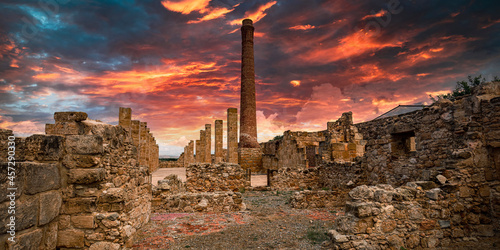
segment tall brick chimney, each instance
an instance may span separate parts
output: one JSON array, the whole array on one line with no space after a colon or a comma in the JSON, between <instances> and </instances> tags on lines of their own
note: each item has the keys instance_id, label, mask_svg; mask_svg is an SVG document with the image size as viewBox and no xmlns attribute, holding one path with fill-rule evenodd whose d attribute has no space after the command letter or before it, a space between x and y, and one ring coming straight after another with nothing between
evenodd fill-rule
<instances>
[{"instance_id":1,"label":"tall brick chimney","mask_svg":"<svg viewBox=\"0 0 500 250\"><path fill-rule=\"evenodd\" d=\"M255 86L254 54L253 44L254 30L252 19L243 19L241 30L242 36L242 52L241 75L241 88L240 111L240 133L239 148L258 148L257 135L256 107Z\"/></svg>"}]
</instances>

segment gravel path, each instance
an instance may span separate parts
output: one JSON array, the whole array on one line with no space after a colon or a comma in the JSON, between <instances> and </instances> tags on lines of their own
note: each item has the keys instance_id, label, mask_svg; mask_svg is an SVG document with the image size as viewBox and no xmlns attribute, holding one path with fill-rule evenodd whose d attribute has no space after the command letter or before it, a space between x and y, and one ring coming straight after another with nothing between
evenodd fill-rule
<instances>
[{"instance_id":1,"label":"gravel path","mask_svg":"<svg viewBox=\"0 0 500 250\"><path fill-rule=\"evenodd\" d=\"M287 203L292 192L260 191L248 191L243 194L248 210L244 212L222 213L175 213L153 214L150 223L137 233L134 249L266 249L321 249L323 241L328 240L326 233L333 225L334 219L341 213L337 211L331 211L324 209L294 209Z\"/></svg>"}]
</instances>

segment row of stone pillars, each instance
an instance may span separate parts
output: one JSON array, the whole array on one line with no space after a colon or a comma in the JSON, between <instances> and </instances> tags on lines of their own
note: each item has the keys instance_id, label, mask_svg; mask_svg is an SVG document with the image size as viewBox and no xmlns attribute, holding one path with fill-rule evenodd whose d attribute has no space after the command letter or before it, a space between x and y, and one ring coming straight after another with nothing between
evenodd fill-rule
<instances>
[{"instance_id":1,"label":"row of stone pillars","mask_svg":"<svg viewBox=\"0 0 500 250\"><path fill-rule=\"evenodd\" d=\"M132 112L131 108L119 107L119 125L121 126L131 135L134 146L138 149L138 160L140 165L148 166L150 173L151 173L158 169L159 165L159 148L153 135L150 131L150 128L147 127L147 122L142 122L138 120L131 120Z\"/></svg>"},{"instance_id":2,"label":"row of stone pillars","mask_svg":"<svg viewBox=\"0 0 500 250\"><path fill-rule=\"evenodd\" d=\"M238 131L237 122L238 116L236 108L229 108L227 111L227 149L223 149L223 120L215 120L214 136L215 140L215 153L213 159L212 158L211 150L212 134L212 124L205 124L205 129L200 131L200 139L195 141L191 140L185 148L181 159L184 167L186 167L190 164L197 163L216 163L225 162L238 164L238 143L237 139L238 135Z\"/></svg>"}]
</instances>

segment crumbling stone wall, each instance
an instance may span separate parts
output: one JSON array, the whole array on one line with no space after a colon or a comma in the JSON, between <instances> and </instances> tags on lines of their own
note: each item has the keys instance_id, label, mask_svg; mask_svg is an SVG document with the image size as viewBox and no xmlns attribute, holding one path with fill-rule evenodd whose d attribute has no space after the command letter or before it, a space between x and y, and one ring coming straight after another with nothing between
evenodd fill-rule
<instances>
[{"instance_id":1,"label":"crumbling stone wall","mask_svg":"<svg viewBox=\"0 0 500 250\"><path fill-rule=\"evenodd\" d=\"M20 225L16 230L17 243L14 245L6 243L8 234L0 236L0 247L8 249L38 248L45 249L66 248L99 249L109 247L113 249L130 246L133 239L134 232L148 221L151 208L151 185L149 181L149 165L140 165L137 147L133 144L132 133L121 126L115 126L88 119L87 114L80 112L57 112L54 116L56 123L46 125L46 135L34 135L27 138L16 138L16 160L17 164L16 185L19 185L18 191L16 216ZM0 136L2 146L8 142L4 138L13 132L2 130ZM6 179L5 167L3 162L0 179ZM0 206L5 206L10 202L2 199ZM5 152L3 149L1 162L5 161Z\"/></svg>"},{"instance_id":2,"label":"crumbling stone wall","mask_svg":"<svg viewBox=\"0 0 500 250\"><path fill-rule=\"evenodd\" d=\"M185 212L189 213L196 212L220 212L243 211L247 208L243 201L241 193L229 191L224 192L218 191L219 192L187 193L180 193L161 197L161 199L158 199L153 206L153 212Z\"/></svg>"},{"instance_id":3,"label":"crumbling stone wall","mask_svg":"<svg viewBox=\"0 0 500 250\"><path fill-rule=\"evenodd\" d=\"M246 175L245 170L241 168L238 164L224 163L218 164L192 164L187 167L186 172L186 189L190 192L203 192L226 191L239 191L241 188L250 187L250 182Z\"/></svg>"},{"instance_id":4,"label":"crumbling stone wall","mask_svg":"<svg viewBox=\"0 0 500 250\"><path fill-rule=\"evenodd\" d=\"M318 172L318 168L299 169L289 168L281 168L272 174L270 183L273 190L285 191L290 190L320 189L321 188L319 180Z\"/></svg>"},{"instance_id":5,"label":"crumbling stone wall","mask_svg":"<svg viewBox=\"0 0 500 250\"><path fill-rule=\"evenodd\" d=\"M352 113L348 112L343 114L336 122L327 122L327 130L315 132L296 132L286 131L281 139L271 141L261 144L263 155L263 169L277 169L285 167L290 168L300 169L319 166L326 163L336 162L339 163L355 161L356 157L363 156L365 141L352 122Z\"/></svg>"},{"instance_id":6,"label":"crumbling stone wall","mask_svg":"<svg viewBox=\"0 0 500 250\"><path fill-rule=\"evenodd\" d=\"M58 237L58 216L60 212L62 201L62 184L61 165L60 161L64 153L63 138L58 136L52 136L34 135L27 138L15 138L15 155L11 155L15 164L8 164L8 152L7 148L9 136L13 136L12 130L2 130L0 132L0 208L0 249L31 249L35 248L46 249L55 249ZM14 243L7 239L13 236ZM16 217L12 224L11 216ZM9 171L16 175L8 175ZM8 168L13 166L14 170Z\"/></svg>"},{"instance_id":7,"label":"crumbling stone wall","mask_svg":"<svg viewBox=\"0 0 500 250\"><path fill-rule=\"evenodd\" d=\"M334 190L335 191L329 190L303 190L305 191L295 192L290 198L290 203L291 207L300 209L323 208L333 209L345 206L345 200L337 198L342 194L338 191Z\"/></svg>"},{"instance_id":8,"label":"crumbling stone wall","mask_svg":"<svg viewBox=\"0 0 500 250\"><path fill-rule=\"evenodd\" d=\"M441 184L429 181L410 182L403 186L396 188L386 184L380 184L376 186L368 186L364 185L354 188L349 194L350 199L346 205L346 214L337 219L335 227L330 233L334 249L346 249L357 248L374 249L387 248L398 249L402 247L410 249L419 248L428 248L447 247L451 243L459 241L479 240L483 237L493 237L498 224L493 223L488 207L481 205L480 198L462 199L456 199L460 196L460 192L455 185L447 183L445 179L440 178Z\"/></svg>"},{"instance_id":9,"label":"crumbling stone wall","mask_svg":"<svg viewBox=\"0 0 500 250\"><path fill-rule=\"evenodd\" d=\"M365 161L363 165L366 171L370 172L369 180L373 183L386 183L394 185L400 185L407 181L420 180L431 180L440 173L453 182L468 188L480 186L500 179L500 162L498 156L500 152L500 82L493 82L476 87L472 95L463 97L453 102L444 99L432 106L419 111L372 121L355 125L367 140ZM404 143L409 141L412 145L408 146Z\"/></svg>"}]
</instances>

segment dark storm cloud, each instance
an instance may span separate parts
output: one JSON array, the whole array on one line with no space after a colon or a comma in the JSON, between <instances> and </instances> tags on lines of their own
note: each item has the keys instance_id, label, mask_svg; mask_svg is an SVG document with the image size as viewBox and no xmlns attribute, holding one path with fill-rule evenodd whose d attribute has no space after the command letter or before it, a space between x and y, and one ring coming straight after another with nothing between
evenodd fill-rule
<instances>
[{"instance_id":1,"label":"dark storm cloud","mask_svg":"<svg viewBox=\"0 0 500 250\"><path fill-rule=\"evenodd\" d=\"M302 129L303 124L322 124L329 119L335 119L341 112L352 110L357 120L366 120L397 105L425 102L428 94L453 88L455 82L470 74L494 75L500 63L500 1L410 1L406 0L354 1L298 0L276 1L266 0L244 1L229 0L195 1L182 0L110 1L57 0L59 6L46 6L34 1L4 1L0 8L0 106L0 125L7 127L26 120L38 124L50 122L53 112L68 109L78 109L89 113L90 117L115 123L118 106L129 106L155 130L166 135L180 132L187 137L193 137L199 126L215 119L224 119L226 107L239 107L239 85L241 50L240 22L243 17L253 16L255 29L255 62L258 109L264 113L266 124L278 123L290 129ZM27 26L37 31L33 37L27 37L25 33ZM391 1L400 10L391 14ZM33 117L18 112L35 110ZM200 6L183 12L195 2ZM178 139L162 137L165 142ZM181 6L167 8L173 2ZM30 27L25 20L34 23Z\"/></svg>"}]
</instances>

